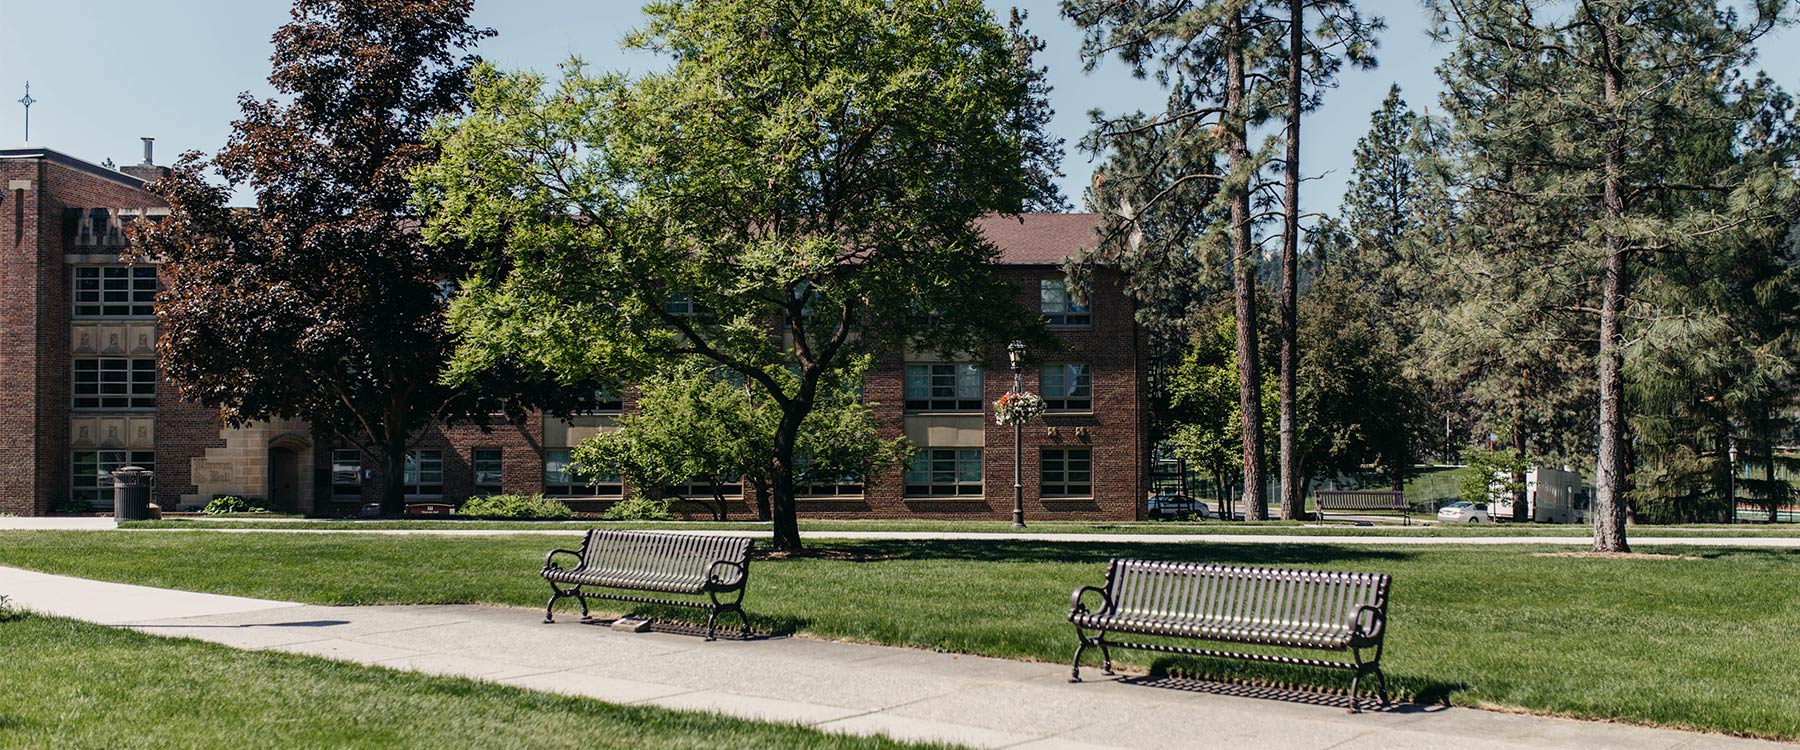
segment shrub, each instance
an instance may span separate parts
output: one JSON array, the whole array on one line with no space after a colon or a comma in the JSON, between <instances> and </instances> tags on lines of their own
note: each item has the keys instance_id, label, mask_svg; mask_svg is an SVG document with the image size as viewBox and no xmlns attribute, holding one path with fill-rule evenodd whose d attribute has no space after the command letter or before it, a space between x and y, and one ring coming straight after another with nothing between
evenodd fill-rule
<instances>
[{"instance_id":1,"label":"shrub","mask_svg":"<svg viewBox=\"0 0 1800 750\"><path fill-rule=\"evenodd\" d=\"M85 501L70 497L64 497L56 500L52 503L51 512L55 514L87 514L95 511L95 507Z\"/></svg>"},{"instance_id":2,"label":"shrub","mask_svg":"<svg viewBox=\"0 0 1800 750\"><path fill-rule=\"evenodd\" d=\"M671 502L667 500L656 500L641 494L634 494L628 498L620 501L605 510L601 517L606 520L650 521L655 520L675 520L675 516L670 511Z\"/></svg>"},{"instance_id":3,"label":"shrub","mask_svg":"<svg viewBox=\"0 0 1800 750\"><path fill-rule=\"evenodd\" d=\"M470 498L455 511L458 516L479 519L545 520L564 520L573 518L575 514L565 503L538 495L500 494Z\"/></svg>"},{"instance_id":4,"label":"shrub","mask_svg":"<svg viewBox=\"0 0 1800 750\"><path fill-rule=\"evenodd\" d=\"M250 513L268 513L268 509L256 505L249 499L231 495L214 497L201 512L208 515L220 515Z\"/></svg>"}]
</instances>

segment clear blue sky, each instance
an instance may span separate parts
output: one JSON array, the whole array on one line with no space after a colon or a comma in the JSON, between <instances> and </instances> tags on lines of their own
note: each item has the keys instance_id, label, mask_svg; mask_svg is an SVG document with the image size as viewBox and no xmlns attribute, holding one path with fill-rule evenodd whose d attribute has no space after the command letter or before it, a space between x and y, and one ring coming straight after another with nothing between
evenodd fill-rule
<instances>
[{"instance_id":1,"label":"clear blue sky","mask_svg":"<svg viewBox=\"0 0 1800 750\"><path fill-rule=\"evenodd\" d=\"M122 166L140 161L139 136L157 137L157 163L169 164L182 150L218 150L237 114L236 95L243 91L267 96L269 36L288 16L285 0L0 0L0 148L22 143L22 108L17 103L27 79L38 102L32 109L32 142L96 162L110 157ZM1334 212L1341 199L1354 145L1390 84L1398 81L1413 107L1432 106L1440 89L1432 69L1445 52L1424 36L1425 16L1416 0L1364 0L1364 12L1387 18L1377 70L1344 74L1342 85L1303 126L1305 172L1321 177L1303 186L1305 210ZM599 69L645 70L661 65L656 58L620 51L617 40L640 21L635 0L477 0L475 23L499 31L478 52L504 66L549 71L569 55L580 55ZM1030 27L1049 44L1040 60L1049 67L1056 134L1068 141L1063 190L1077 208L1094 166L1074 146L1088 128L1090 109L1112 112L1159 108L1163 96L1150 82L1136 81L1116 62L1084 75L1078 55L1080 34L1058 14L1056 0L987 0L1000 14L1015 4L1030 11ZM1800 89L1800 33L1787 31L1764 42L1761 64L1791 91Z\"/></svg>"}]
</instances>

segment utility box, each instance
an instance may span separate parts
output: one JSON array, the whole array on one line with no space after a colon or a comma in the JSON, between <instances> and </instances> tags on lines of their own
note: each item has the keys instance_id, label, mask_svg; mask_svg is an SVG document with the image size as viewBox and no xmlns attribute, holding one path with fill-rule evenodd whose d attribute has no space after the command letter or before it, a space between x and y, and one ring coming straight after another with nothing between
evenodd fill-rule
<instances>
[{"instance_id":1,"label":"utility box","mask_svg":"<svg viewBox=\"0 0 1800 750\"><path fill-rule=\"evenodd\" d=\"M1528 470L1526 476L1526 501L1531 520L1538 523L1573 524L1586 523L1588 519L1588 496L1580 473L1565 470L1540 467ZM1511 493L1497 488L1490 496L1490 515L1497 521L1509 521L1515 518ZM1505 484L1497 480L1495 487L1500 489Z\"/></svg>"}]
</instances>

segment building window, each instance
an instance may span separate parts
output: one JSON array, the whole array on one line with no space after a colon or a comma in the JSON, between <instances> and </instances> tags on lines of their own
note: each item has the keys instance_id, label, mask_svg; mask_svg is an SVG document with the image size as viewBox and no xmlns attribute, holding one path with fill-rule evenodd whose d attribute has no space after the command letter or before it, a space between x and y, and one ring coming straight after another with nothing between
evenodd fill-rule
<instances>
[{"instance_id":1,"label":"building window","mask_svg":"<svg viewBox=\"0 0 1800 750\"><path fill-rule=\"evenodd\" d=\"M473 484L477 490L492 491L500 489L503 484L503 451L497 448L478 448L473 450L471 460L473 472Z\"/></svg>"},{"instance_id":2,"label":"building window","mask_svg":"<svg viewBox=\"0 0 1800 750\"><path fill-rule=\"evenodd\" d=\"M982 369L976 364L916 364L905 366L905 409L911 411L980 411L983 407Z\"/></svg>"},{"instance_id":3,"label":"building window","mask_svg":"<svg viewBox=\"0 0 1800 750\"><path fill-rule=\"evenodd\" d=\"M610 388L599 388L594 391L594 405L591 413L618 413L623 410L622 399L619 394L615 392Z\"/></svg>"},{"instance_id":4,"label":"building window","mask_svg":"<svg viewBox=\"0 0 1800 750\"><path fill-rule=\"evenodd\" d=\"M684 317L690 317L696 315L702 311L702 306L686 293L676 293L671 295L664 305L666 312L672 315Z\"/></svg>"},{"instance_id":5,"label":"building window","mask_svg":"<svg viewBox=\"0 0 1800 750\"><path fill-rule=\"evenodd\" d=\"M1065 281L1060 279L1047 279L1040 282L1040 310L1048 319L1048 324L1054 326L1087 326L1092 322L1088 306L1074 302L1070 295Z\"/></svg>"},{"instance_id":6,"label":"building window","mask_svg":"<svg viewBox=\"0 0 1800 750\"><path fill-rule=\"evenodd\" d=\"M716 482L719 496L727 497L741 497L743 493L741 478L733 476L729 477L723 476L711 482L703 478L697 478L681 484L670 486L665 489L665 494L689 499L714 497L714 487Z\"/></svg>"},{"instance_id":7,"label":"building window","mask_svg":"<svg viewBox=\"0 0 1800 750\"><path fill-rule=\"evenodd\" d=\"M155 408L156 361L152 358L76 358L74 362L73 405L74 409L151 409Z\"/></svg>"},{"instance_id":8,"label":"building window","mask_svg":"<svg viewBox=\"0 0 1800 750\"><path fill-rule=\"evenodd\" d=\"M907 469L905 479L905 495L915 497L948 496L978 496L982 494L982 449L924 449L914 456Z\"/></svg>"},{"instance_id":9,"label":"building window","mask_svg":"<svg viewBox=\"0 0 1800 750\"><path fill-rule=\"evenodd\" d=\"M101 450L97 451L77 451L72 454L71 473L72 499L94 506L111 504L114 494L111 471L124 466L135 466L154 471L154 451Z\"/></svg>"},{"instance_id":10,"label":"building window","mask_svg":"<svg viewBox=\"0 0 1800 750\"><path fill-rule=\"evenodd\" d=\"M1042 450L1040 465L1040 495L1044 497L1092 497L1092 464L1091 449L1047 449Z\"/></svg>"},{"instance_id":11,"label":"building window","mask_svg":"<svg viewBox=\"0 0 1800 750\"><path fill-rule=\"evenodd\" d=\"M545 456L544 493L549 496L568 497L622 497L622 482L618 476L607 476L588 478L574 471L571 465L570 449L547 449Z\"/></svg>"},{"instance_id":12,"label":"building window","mask_svg":"<svg viewBox=\"0 0 1800 750\"><path fill-rule=\"evenodd\" d=\"M864 495L864 486L862 476L858 473L848 473L835 477L824 476L818 477L810 477L796 484L795 491L797 496L814 497L860 497Z\"/></svg>"},{"instance_id":13,"label":"building window","mask_svg":"<svg viewBox=\"0 0 1800 750\"><path fill-rule=\"evenodd\" d=\"M441 451L433 450L407 451L404 469L405 496L409 498L437 498L443 495L443 464Z\"/></svg>"},{"instance_id":14,"label":"building window","mask_svg":"<svg viewBox=\"0 0 1800 750\"><path fill-rule=\"evenodd\" d=\"M1091 367L1086 364L1052 364L1043 366L1040 376L1040 383L1047 409L1057 411L1092 411L1092 390Z\"/></svg>"},{"instance_id":15,"label":"building window","mask_svg":"<svg viewBox=\"0 0 1800 750\"><path fill-rule=\"evenodd\" d=\"M332 463L331 468L333 496L357 498L361 496L361 451L357 449L333 449L331 456Z\"/></svg>"},{"instance_id":16,"label":"building window","mask_svg":"<svg viewBox=\"0 0 1800 750\"><path fill-rule=\"evenodd\" d=\"M74 268L74 317L137 317L152 316L154 300L157 290L157 272L155 266L145 265L128 266L82 266Z\"/></svg>"}]
</instances>

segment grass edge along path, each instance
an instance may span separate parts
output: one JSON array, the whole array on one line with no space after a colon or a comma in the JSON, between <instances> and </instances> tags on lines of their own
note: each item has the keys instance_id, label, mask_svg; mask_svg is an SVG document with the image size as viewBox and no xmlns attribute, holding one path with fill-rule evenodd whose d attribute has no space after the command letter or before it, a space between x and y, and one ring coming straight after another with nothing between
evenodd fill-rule
<instances>
[{"instance_id":1,"label":"grass edge along path","mask_svg":"<svg viewBox=\"0 0 1800 750\"><path fill-rule=\"evenodd\" d=\"M1390 573L1395 578L1386 664L1394 687L1423 700L1782 739L1800 738L1800 647L1790 636L1800 605L1800 550L1683 547L1676 558L1615 560L1571 557L1552 547L1397 546L1308 544L1180 544L958 540L814 542L832 556L754 562L747 605L757 628L833 639L1063 663L1073 651L1073 634L1064 617L1071 588L1101 582L1108 558L1135 557ZM467 537L257 534L124 534L85 532L0 532L0 564L113 581L321 604L483 603L540 608L548 590L536 573L554 540L541 537ZM1115 652L1128 668L1338 688L1343 675ZM665 619L688 619L692 613L646 609L639 611Z\"/></svg>"},{"instance_id":2,"label":"grass edge along path","mask_svg":"<svg viewBox=\"0 0 1800 750\"><path fill-rule=\"evenodd\" d=\"M197 640L168 638L70 620L25 613L0 621L0 656L9 693L28 698L0 703L0 746L75 748L249 747L414 748L563 748L628 747L649 750L713 750L725 736L734 748L845 750L892 750L943 746L821 732L810 728L648 706L621 705L457 677L435 676L271 651L243 651Z\"/></svg>"}]
</instances>

